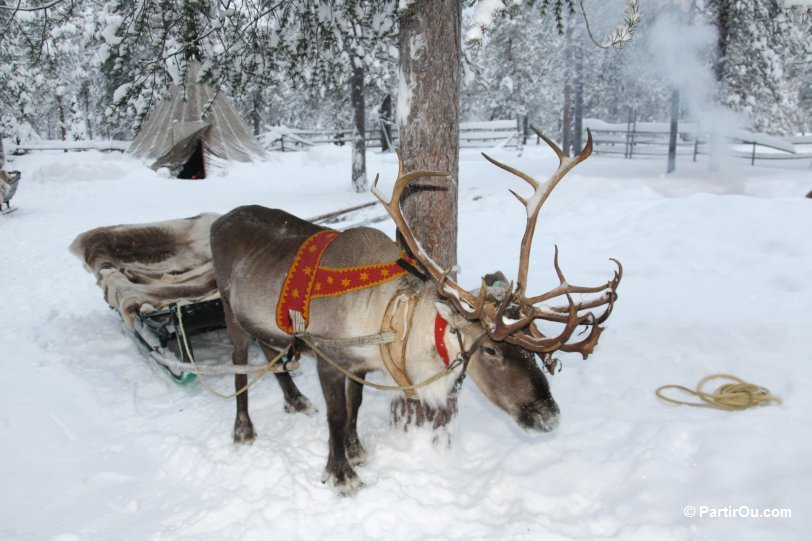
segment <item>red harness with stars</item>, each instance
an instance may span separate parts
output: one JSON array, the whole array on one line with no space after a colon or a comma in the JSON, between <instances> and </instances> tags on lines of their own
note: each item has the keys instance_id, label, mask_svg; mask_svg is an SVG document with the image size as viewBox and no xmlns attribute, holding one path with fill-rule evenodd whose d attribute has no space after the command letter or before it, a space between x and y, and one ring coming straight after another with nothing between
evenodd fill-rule
<instances>
[{"instance_id":1,"label":"red harness with stars","mask_svg":"<svg viewBox=\"0 0 812 541\"><path fill-rule=\"evenodd\" d=\"M297 311L301 313L306 325L309 320L309 309L311 300L315 298L340 295L361 289L375 286L402 276L408 272L397 262L392 262L345 268L333 268L320 265L321 257L329 246L338 236L340 232L328 229L317 232L310 237L300 246L286 276L276 310L277 326L288 334L294 334L293 324L290 317L290 311ZM446 367L450 364L449 354L443 337L449 324L437 313L434 328L436 348Z\"/></svg>"}]
</instances>

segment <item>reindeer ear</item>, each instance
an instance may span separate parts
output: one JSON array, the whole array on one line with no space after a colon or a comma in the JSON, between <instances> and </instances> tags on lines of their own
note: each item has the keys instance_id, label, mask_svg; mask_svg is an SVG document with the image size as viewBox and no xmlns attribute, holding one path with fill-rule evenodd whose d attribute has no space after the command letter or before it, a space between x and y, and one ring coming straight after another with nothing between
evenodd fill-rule
<instances>
[{"instance_id":1,"label":"reindeer ear","mask_svg":"<svg viewBox=\"0 0 812 541\"><path fill-rule=\"evenodd\" d=\"M437 301L439 302L435 302L435 307L438 313L449 325L451 332L461 327L466 320L451 306L443 302Z\"/></svg>"}]
</instances>

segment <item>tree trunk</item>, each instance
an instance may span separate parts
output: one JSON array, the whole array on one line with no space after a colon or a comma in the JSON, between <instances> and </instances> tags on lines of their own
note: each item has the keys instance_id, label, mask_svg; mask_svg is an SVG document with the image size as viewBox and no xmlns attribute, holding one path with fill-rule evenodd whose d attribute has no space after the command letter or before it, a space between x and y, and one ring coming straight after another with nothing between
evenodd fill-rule
<instances>
[{"instance_id":1,"label":"tree trunk","mask_svg":"<svg viewBox=\"0 0 812 541\"><path fill-rule=\"evenodd\" d=\"M354 190L358 193L365 192L368 188L365 157L366 150L364 82L364 67L354 67L351 82L351 100L353 112L352 160L352 182Z\"/></svg>"},{"instance_id":2,"label":"tree trunk","mask_svg":"<svg viewBox=\"0 0 812 541\"><path fill-rule=\"evenodd\" d=\"M64 99L62 95L58 94L56 97L58 111L59 123L59 133L62 141L67 141L67 136L68 134L66 117L65 110Z\"/></svg>"},{"instance_id":3,"label":"tree trunk","mask_svg":"<svg viewBox=\"0 0 812 541\"><path fill-rule=\"evenodd\" d=\"M717 57L714 66L714 71L717 82L721 82L725 77L729 31L732 16L731 9L726 0L717 1L717 24L718 28L717 45Z\"/></svg>"},{"instance_id":4,"label":"tree trunk","mask_svg":"<svg viewBox=\"0 0 812 541\"><path fill-rule=\"evenodd\" d=\"M562 150L566 156L572 156L572 124L571 117L572 87L568 74L565 82L563 91L562 132Z\"/></svg>"},{"instance_id":5,"label":"tree trunk","mask_svg":"<svg viewBox=\"0 0 812 541\"><path fill-rule=\"evenodd\" d=\"M259 91L255 91L253 96L252 105L251 117L253 132L253 136L259 136L261 129L261 114L262 102Z\"/></svg>"},{"instance_id":6,"label":"tree trunk","mask_svg":"<svg viewBox=\"0 0 812 541\"><path fill-rule=\"evenodd\" d=\"M421 169L448 172L448 177L424 178L403 195L402 211L423 248L441 267L450 268L456 264L459 139L459 109L461 62L461 2L457 0L422 0L412 4L405 13L401 14L399 39L400 61L400 87L397 110L400 135L400 150L405 172ZM392 422L404 425L430 423L436 429L446 426L456 414L456 401L451 397L444 407L435 410L413 400L400 398L392 405Z\"/></svg>"},{"instance_id":7,"label":"tree trunk","mask_svg":"<svg viewBox=\"0 0 812 541\"><path fill-rule=\"evenodd\" d=\"M90 101L90 82L86 82L82 84L80 91L79 96L84 112L84 121L86 129L86 136L88 140L93 140L93 134L94 134Z\"/></svg>"},{"instance_id":8,"label":"tree trunk","mask_svg":"<svg viewBox=\"0 0 812 541\"><path fill-rule=\"evenodd\" d=\"M573 77L572 62L572 22L571 20L566 29L564 45L565 49L564 54L564 66L565 76L563 92L562 137L562 149L566 156L573 156L572 149L573 144L572 135L572 119L571 115L572 105L572 81Z\"/></svg>"},{"instance_id":9,"label":"tree trunk","mask_svg":"<svg viewBox=\"0 0 812 541\"><path fill-rule=\"evenodd\" d=\"M405 171L421 169L448 172L448 178L424 178L405 193L402 205L404 216L410 223L420 244L437 263L447 268L456 264L460 73L461 63L461 5L459 0L416 1L407 13L401 17L399 38L400 58L400 94L398 98L398 118L400 133L400 149Z\"/></svg>"},{"instance_id":10,"label":"tree trunk","mask_svg":"<svg viewBox=\"0 0 812 541\"><path fill-rule=\"evenodd\" d=\"M5 155L4 151L3 140L4 135L1 131L0 134L0 168L4 167L5 161Z\"/></svg>"},{"instance_id":11,"label":"tree trunk","mask_svg":"<svg viewBox=\"0 0 812 541\"><path fill-rule=\"evenodd\" d=\"M387 94L384 98L379 109L380 133L380 139L382 152L390 152L394 149L391 148L392 138L392 98L391 94Z\"/></svg>"},{"instance_id":12,"label":"tree trunk","mask_svg":"<svg viewBox=\"0 0 812 541\"><path fill-rule=\"evenodd\" d=\"M584 145L583 140L583 81L584 77L583 72L583 50L580 40L575 46L574 57L574 105L573 114L574 118L573 135L573 153L579 153Z\"/></svg>"}]
</instances>

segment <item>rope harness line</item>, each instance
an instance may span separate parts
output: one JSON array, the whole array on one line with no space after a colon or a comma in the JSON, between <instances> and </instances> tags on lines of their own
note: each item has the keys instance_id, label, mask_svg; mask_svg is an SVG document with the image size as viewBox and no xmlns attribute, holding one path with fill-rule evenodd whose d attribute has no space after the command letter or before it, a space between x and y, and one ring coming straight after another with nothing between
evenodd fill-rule
<instances>
[{"instance_id":1,"label":"rope harness line","mask_svg":"<svg viewBox=\"0 0 812 541\"><path fill-rule=\"evenodd\" d=\"M430 385L451 373L460 365L464 365L463 376L471 353L478 342L467 352L462 351L446 368L425 380L415 384L397 385L383 385L361 378L342 367L317 346L319 342L329 346L340 347L348 347L364 345L379 345L396 341L395 332L384 332L374 335L344 339L324 339L304 333L295 335L294 340L265 365L253 367L258 372L257 376L240 389L232 393L222 393L210 385L202 375L207 371L197 365L191 350L182 320L182 310L177 310L179 330L185 352L195 374L204 388L213 394L224 399L232 399L242 394L257 383L276 367L282 358L293 348L295 339L299 339L313 351L318 359L322 359L354 382L383 391L403 391L407 392ZM263 345L274 348L269 344L260 341ZM407 303L412 299L402 299ZM462 342L458 335L461 347Z\"/></svg>"},{"instance_id":2,"label":"rope harness line","mask_svg":"<svg viewBox=\"0 0 812 541\"><path fill-rule=\"evenodd\" d=\"M219 391L207 383L200 368L197 365L189 345L182 319L182 310L177 310L179 330L182 340L185 352L191 363L193 370L203 387L214 395L224 399L233 399L247 391L251 387L257 383L275 367L283 357L289 352L293 345L293 342L285 348L273 359L259 369L257 376L241 388L233 393L226 394Z\"/></svg>"},{"instance_id":3,"label":"rope harness line","mask_svg":"<svg viewBox=\"0 0 812 541\"><path fill-rule=\"evenodd\" d=\"M757 406L766 406L772 403L781 404L781 399L772 395L768 389L745 381L735 376L727 374L715 374L704 377L697 385L695 390L679 385L670 384L659 387L654 393L661 399L674 404L733 411L746 409ZM702 402L691 402L669 397L662 394L665 389L676 389L685 393L699 398ZM724 379L734 382L724 384L713 392L707 392L703 390L704 385L714 379Z\"/></svg>"},{"instance_id":4,"label":"rope harness line","mask_svg":"<svg viewBox=\"0 0 812 541\"><path fill-rule=\"evenodd\" d=\"M304 332L295 335L314 352L318 359L325 361L349 379L359 384L383 391L403 391L407 397L414 397L414 390L430 385L452 373L460 364L464 367L454 386L455 391L459 390L466 373L469 359L474 349L479 346L481 335L467 352L464 348L462 338L457 330L457 335L460 345L460 352L457 357L438 373L418 383L412 383L405 370L406 349L411 329L411 323L418 295L410 289L403 289L396 292L388 304L382 325L380 336L388 336L392 339L380 342L380 349L385 368L398 385L388 385L378 384L362 378L350 372L329 356L316 345L320 340Z\"/></svg>"},{"instance_id":5,"label":"rope harness line","mask_svg":"<svg viewBox=\"0 0 812 541\"><path fill-rule=\"evenodd\" d=\"M421 382L409 385L384 385L375 383L359 377L338 364L338 363L317 347L307 334L296 336L304 343L311 348L318 358L323 360L329 364L348 378L357 383L371 387L378 390L389 391L401 391L414 390L431 384L453 372L459 366L464 363L464 359L459 356L452 361L450 365L441 371Z\"/></svg>"}]
</instances>

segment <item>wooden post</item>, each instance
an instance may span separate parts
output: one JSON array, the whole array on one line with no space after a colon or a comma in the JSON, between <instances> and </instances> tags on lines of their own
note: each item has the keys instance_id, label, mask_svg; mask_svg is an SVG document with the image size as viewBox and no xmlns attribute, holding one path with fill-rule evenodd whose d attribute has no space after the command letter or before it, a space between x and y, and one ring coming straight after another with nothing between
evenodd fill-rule
<instances>
[{"instance_id":1,"label":"wooden post","mask_svg":"<svg viewBox=\"0 0 812 541\"><path fill-rule=\"evenodd\" d=\"M631 129L632 119L632 112L630 108L627 123L627 130L625 135L624 158L629 160L630 156Z\"/></svg>"},{"instance_id":2,"label":"wooden post","mask_svg":"<svg viewBox=\"0 0 812 541\"><path fill-rule=\"evenodd\" d=\"M754 166L756 153L756 141L753 141L752 146L751 162L751 166Z\"/></svg>"},{"instance_id":3,"label":"wooden post","mask_svg":"<svg viewBox=\"0 0 812 541\"><path fill-rule=\"evenodd\" d=\"M672 90L671 103L671 115L668 154L668 160L667 173L672 173L676 167L676 153L678 130L679 102L680 98L679 90L675 88Z\"/></svg>"},{"instance_id":4,"label":"wooden post","mask_svg":"<svg viewBox=\"0 0 812 541\"><path fill-rule=\"evenodd\" d=\"M629 146L629 154L628 158L632 160L634 150L636 134L636 113L635 113L631 127L631 136Z\"/></svg>"}]
</instances>

